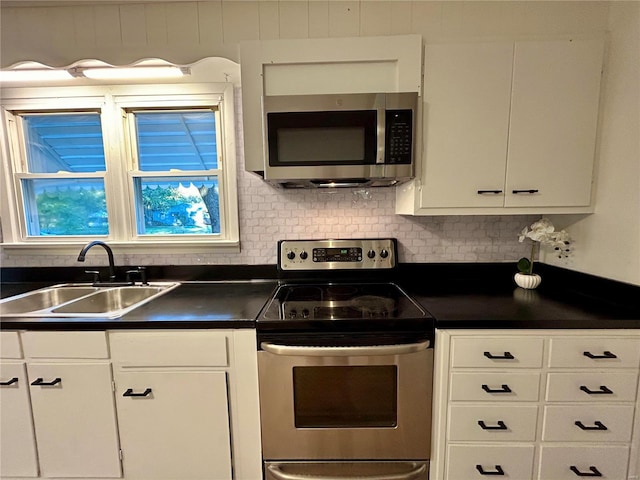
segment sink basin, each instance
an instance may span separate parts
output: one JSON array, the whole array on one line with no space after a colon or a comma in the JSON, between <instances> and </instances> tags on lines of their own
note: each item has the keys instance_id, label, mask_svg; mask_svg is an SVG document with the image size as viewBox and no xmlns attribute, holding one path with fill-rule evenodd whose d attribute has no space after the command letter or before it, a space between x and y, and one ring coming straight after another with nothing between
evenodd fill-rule
<instances>
[{"instance_id":1,"label":"sink basin","mask_svg":"<svg viewBox=\"0 0 640 480\"><path fill-rule=\"evenodd\" d=\"M67 287L65 288L51 287L30 292L5 299L0 304L0 312L3 316L17 314L48 309L75 299L88 295L97 291L98 287Z\"/></svg>"},{"instance_id":2,"label":"sink basin","mask_svg":"<svg viewBox=\"0 0 640 480\"><path fill-rule=\"evenodd\" d=\"M133 306L138 306L144 302L153 298L164 291L166 287L131 286L133 287L121 287L104 290L52 309L52 313L91 313L102 314L117 311L121 311Z\"/></svg>"},{"instance_id":3,"label":"sink basin","mask_svg":"<svg viewBox=\"0 0 640 480\"><path fill-rule=\"evenodd\" d=\"M113 287L95 287L90 285L76 284L62 284L33 291L0 300L0 316L4 317L69 318L79 317L88 318L117 318L166 293L180 285L176 282L152 282L147 285L140 285Z\"/></svg>"}]
</instances>

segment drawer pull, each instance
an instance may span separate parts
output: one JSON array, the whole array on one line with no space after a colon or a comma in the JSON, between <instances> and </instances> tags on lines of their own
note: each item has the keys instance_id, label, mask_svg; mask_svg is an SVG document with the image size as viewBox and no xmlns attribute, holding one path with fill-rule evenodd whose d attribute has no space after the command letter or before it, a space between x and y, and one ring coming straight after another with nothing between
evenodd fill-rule
<instances>
[{"instance_id":1,"label":"drawer pull","mask_svg":"<svg viewBox=\"0 0 640 480\"><path fill-rule=\"evenodd\" d=\"M493 355L491 352L485 351L484 356L488 358L493 360L495 359L499 359L514 360L515 358L511 353L507 351L502 355Z\"/></svg>"},{"instance_id":2,"label":"drawer pull","mask_svg":"<svg viewBox=\"0 0 640 480\"><path fill-rule=\"evenodd\" d=\"M604 431L609 429L602 423L603 422L597 421L594 422L594 426L586 426L580 421L576 421L575 424L577 426L581 429L584 430L595 430Z\"/></svg>"},{"instance_id":3,"label":"drawer pull","mask_svg":"<svg viewBox=\"0 0 640 480\"><path fill-rule=\"evenodd\" d=\"M586 393L591 395L594 394L613 394L614 392L605 386L600 386L599 390L591 390L586 386L582 385L579 389Z\"/></svg>"},{"instance_id":4,"label":"drawer pull","mask_svg":"<svg viewBox=\"0 0 640 480\"><path fill-rule=\"evenodd\" d=\"M500 194L504 191L500 190L477 190L477 194L483 195L484 194Z\"/></svg>"},{"instance_id":5,"label":"drawer pull","mask_svg":"<svg viewBox=\"0 0 640 480\"><path fill-rule=\"evenodd\" d=\"M484 421L480 420L481 421L478 421L479 426L484 430L507 430L508 428L504 422L500 420L501 421L497 421L497 425L493 425L493 426L486 425Z\"/></svg>"},{"instance_id":6,"label":"drawer pull","mask_svg":"<svg viewBox=\"0 0 640 480\"><path fill-rule=\"evenodd\" d=\"M586 356L591 359L614 359L618 358L616 355L609 351L604 351L602 355L595 355L590 352L586 351L582 353Z\"/></svg>"},{"instance_id":7,"label":"drawer pull","mask_svg":"<svg viewBox=\"0 0 640 480\"><path fill-rule=\"evenodd\" d=\"M495 389L491 389L488 385L484 384L483 383L482 388L483 390L488 393L512 393L512 391L508 385L507 384L503 384L502 383L501 388Z\"/></svg>"},{"instance_id":8,"label":"drawer pull","mask_svg":"<svg viewBox=\"0 0 640 480\"><path fill-rule=\"evenodd\" d=\"M513 195L514 194L534 194L539 192L539 190L537 189L516 189L512 190Z\"/></svg>"},{"instance_id":9,"label":"drawer pull","mask_svg":"<svg viewBox=\"0 0 640 480\"><path fill-rule=\"evenodd\" d=\"M14 377L7 381L0 382L0 386L9 386L13 384L18 382L19 379L16 377Z\"/></svg>"},{"instance_id":10,"label":"drawer pull","mask_svg":"<svg viewBox=\"0 0 640 480\"><path fill-rule=\"evenodd\" d=\"M53 386L57 384L61 383L61 378L56 378L50 382L45 382L43 378L38 378L33 382L30 384L33 386Z\"/></svg>"},{"instance_id":11,"label":"drawer pull","mask_svg":"<svg viewBox=\"0 0 640 480\"><path fill-rule=\"evenodd\" d=\"M133 389L129 388L123 393L123 397L145 397L152 393L152 389L151 388L147 388L143 391L145 392L138 393L134 392Z\"/></svg>"},{"instance_id":12,"label":"drawer pull","mask_svg":"<svg viewBox=\"0 0 640 480\"><path fill-rule=\"evenodd\" d=\"M479 464L475 466L477 467L476 468L481 475L505 476L503 475L505 475L504 471L500 465L495 465L495 470L492 471L486 470L485 471L481 464L480 466Z\"/></svg>"},{"instance_id":13,"label":"drawer pull","mask_svg":"<svg viewBox=\"0 0 640 480\"><path fill-rule=\"evenodd\" d=\"M602 474L600 473L596 467L592 466L589 467L590 472L581 472L578 468L574 466L570 466L570 470L576 475L582 477L602 477Z\"/></svg>"}]
</instances>

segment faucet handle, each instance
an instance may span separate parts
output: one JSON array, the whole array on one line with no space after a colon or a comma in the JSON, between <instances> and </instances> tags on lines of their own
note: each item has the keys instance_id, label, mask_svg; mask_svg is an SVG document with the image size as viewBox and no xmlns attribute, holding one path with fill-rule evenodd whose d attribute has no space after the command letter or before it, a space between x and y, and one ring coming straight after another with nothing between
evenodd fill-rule
<instances>
[{"instance_id":1,"label":"faucet handle","mask_svg":"<svg viewBox=\"0 0 640 480\"><path fill-rule=\"evenodd\" d=\"M142 266L137 267L137 268L129 270L126 271L126 281L128 282L132 281L131 278L132 275L139 275L141 280L141 284L144 285L148 285L147 277L146 272L146 267Z\"/></svg>"},{"instance_id":2,"label":"faucet handle","mask_svg":"<svg viewBox=\"0 0 640 480\"><path fill-rule=\"evenodd\" d=\"M85 270L85 273L93 275L93 284L97 284L101 282L100 276L100 272L95 270Z\"/></svg>"}]
</instances>

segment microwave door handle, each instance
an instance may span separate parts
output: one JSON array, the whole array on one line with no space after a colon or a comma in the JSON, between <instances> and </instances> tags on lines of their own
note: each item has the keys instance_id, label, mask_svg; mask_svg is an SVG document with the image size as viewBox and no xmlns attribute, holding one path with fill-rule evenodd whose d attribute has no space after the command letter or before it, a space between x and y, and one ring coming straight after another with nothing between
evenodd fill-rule
<instances>
[{"instance_id":1,"label":"microwave door handle","mask_svg":"<svg viewBox=\"0 0 640 480\"><path fill-rule=\"evenodd\" d=\"M353 477L331 476L314 475L312 477L304 473L297 474L293 473L287 473L282 471L279 465L269 465L267 468L271 475L278 480L308 480L312 478L315 480L347 480L355 478ZM422 464L405 473L389 474L385 475L357 476L358 480L416 480L425 474L427 468L425 464Z\"/></svg>"},{"instance_id":2,"label":"microwave door handle","mask_svg":"<svg viewBox=\"0 0 640 480\"><path fill-rule=\"evenodd\" d=\"M428 349L431 344L429 340L417 343L393 345L366 346L330 347L281 345L262 341L261 346L262 350L277 355L300 356L361 356L394 355L407 354L414 353Z\"/></svg>"}]
</instances>

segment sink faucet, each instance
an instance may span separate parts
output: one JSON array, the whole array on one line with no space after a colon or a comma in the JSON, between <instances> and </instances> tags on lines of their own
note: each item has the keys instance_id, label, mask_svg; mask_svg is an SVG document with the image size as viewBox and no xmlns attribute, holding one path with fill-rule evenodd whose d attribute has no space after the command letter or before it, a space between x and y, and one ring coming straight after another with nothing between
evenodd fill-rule
<instances>
[{"instance_id":1,"label":"sink faucet","mask_svg":"<svg viewBox=\"0 0 640 480\"><path fill-rule=\"evenodd\" d=\"M83 247L77 259L80 263L85 261L85 256L90 249L94 246L98 245L102 247L106 250L108 256L109 266L109 281L114 282L116 278L114 260L113 253L110 247L105 243L101 241L92 241Z\"/></svg>"}]
</instances>

